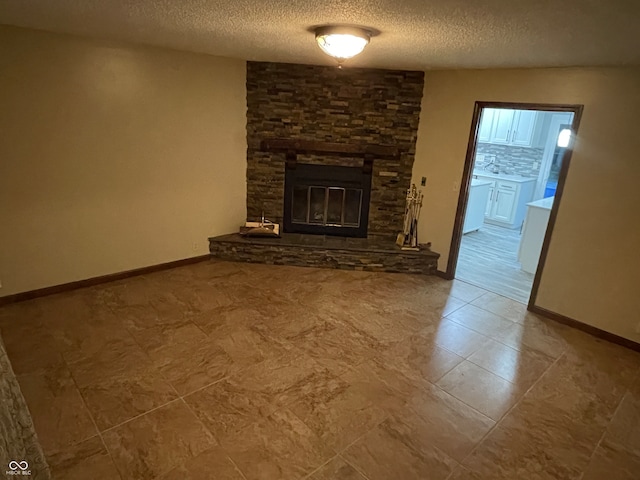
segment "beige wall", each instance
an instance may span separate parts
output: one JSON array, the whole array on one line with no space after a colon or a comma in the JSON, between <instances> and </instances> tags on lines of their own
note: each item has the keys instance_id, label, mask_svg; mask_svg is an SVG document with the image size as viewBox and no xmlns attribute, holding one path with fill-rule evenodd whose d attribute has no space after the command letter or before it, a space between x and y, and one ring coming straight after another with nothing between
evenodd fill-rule
<instances>
[{"instance_id":1,"label":"beige wall","mask_svg":"<svg viewBox=\"0 0 640 480\"><path fill-rule=\"evenodd\" d=\"M584 104L584 110L573 157L537 300L539 306L639 342L640 332L636 331L640 316L639 297L640 285L640 132L638 127L640 115L640 68L577 69L564 69L453 71L427 72L413 181L417 182L422 175L428 178L420 232L422 241L433 241L433 250L443 253L438 268L445 270L446 266L475 101L492 101Z\"/></svg>"},{"instance_id":2,"label":"beige wall","mask_svg":"<svg viewBox=\"0 0 640 480\"><path fill-rule=\"evenodd\" d=\"M0 282L0 296L208 253L207 237L236 230L245 217L246 134L245 62L166 50L96 42L71 37L0 26Z\"/></svg>"}]
</instances>

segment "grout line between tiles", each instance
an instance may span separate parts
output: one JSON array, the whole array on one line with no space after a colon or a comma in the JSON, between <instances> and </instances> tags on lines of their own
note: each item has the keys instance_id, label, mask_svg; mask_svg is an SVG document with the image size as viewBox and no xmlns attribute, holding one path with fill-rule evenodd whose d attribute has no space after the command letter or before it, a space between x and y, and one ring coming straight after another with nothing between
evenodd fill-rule
<instances>
[{"instance_id":1,"label":"grout line between tiles","mask_svg":"<svg viewBox=\"0 0 640 480\"><path fill-rule=\"evenodd\" d=\"M176 398L142 413L128 419L118 424L112 426L102 431L102 433L106 433L117 428L122 426L130 422L148 414L162 408L175 402L181 400L181 396Z\"/></svg>"},{"instance_id":2,"label":"grout line between tiles","mask_svg":"<svg viewBox=\"0 0 640 480\"><path fill-rule=\"evenodd\" d=\"M589 461L586 464L585 469L590 465L597 450L600 446L605 437L608 432L611 423L620 409L623 402L629 392L628 387L625 392L621 397L620 401L616 407L611 417L600 438L596 444L594 448L589 457ZM584 471L582 475L584 477Z\"/></svg>"},{"instance_id":3,"label":"grout line between tiles","mask_svg":"<svg viewBox=\"0 0 640 480\"><path fill-rule=\"evenodd\" d=\"M335 459L339 457L339 454L337 454L332 457L331 457L325 462L303 477L302 480L306 480L310 479L313 475L325 466L327 465Z\"/></svg>"},{"instance_id":4,"label":"grout line between tiles","mask_svg":"<svg viewBox=\"0 0 640 480\"><path fill-rule=\"evenodd\" d=\"M369 480L371 478L364 473L358 466L353 463L348 461L347 459L342 456L342 453L336 455L341 459L347 464L349 465L361 475L365 480Z\"/></svg>"},{"instance_id":5,"label":"grout line between tiles","mask_svg":"<svg viewBox=\"0 0 640 480\"><path fill-rule=\"evenodd\" d=\"M180 397L180 399L183 403L187 409L202 426L212 437L215 441L218 447L224 452L226 456L233 465L236 471L239 473L243 480L247 480L246 476L227 452L211 430L207 426L198 416L194 410L190 407L183 397Z\"/></svg>"},{"instance_id":6,"label":"grout line between tiles","mask_svg":"<svg viewBox=\"0 0 640 480\"><path fill-rule=\"evenodd\" d=\"M231 456L228 455L226 451L223 447L221 447L225 453L230 462L232 463L235 469L242 478L243 480L247 480L247 478L242 471L238 466Z\"/></svg>"},{"instance_id":7,"label":"grout line between tiles","mask_svg":"<svg viewBox=\"0 0 640 480\"><path fill-rule=\"evenodd\" d=\"M526 396L559 361L564 356L564 352L550 365L521 397L518 401L514 403L511 408L506 411L498 421L496 421L495 425L489 429L481 439L477 443L469 453L459 462L462 467L466 461L491 434L495 430L501 425L502 421L523 401Z\"/></svg>"},{"instance_id":8,"label":"grout line between tiles","mask_svg":"<svg viewBox=\"0 0 640 480\"><path fill-rule=\"evenodd\" d=\"M97 434L101 441L105 450L109 456L114 467L118 473L119 477L123 480L126 480L123 478L117 463L116 463L112 453L105 443L102 433L98 427L96 422L94 418L78 385L73 375L70 375L76 389L82 400L84 406L96 430ZM66 360L63 360L65 363L66 365Z\"/></svg>"}]
</instances>

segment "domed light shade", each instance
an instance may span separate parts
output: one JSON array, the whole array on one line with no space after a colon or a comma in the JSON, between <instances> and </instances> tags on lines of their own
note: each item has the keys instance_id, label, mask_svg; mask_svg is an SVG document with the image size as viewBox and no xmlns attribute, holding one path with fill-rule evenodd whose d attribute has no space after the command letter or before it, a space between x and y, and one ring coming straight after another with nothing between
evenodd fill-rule
<instances>
[{"instance_id":1,"label":"domed light shade","mask_svg":"<svg viewBox=\"0 0 640 480\"><path fill-rule=\"evenodd\" d=\"M316 40L320 48L327 54L340 60L351 58L361 53L369 42L370 37L370 33L363 29L355 27L331 26L316 28Z\"/></svg>"}]
</instances>

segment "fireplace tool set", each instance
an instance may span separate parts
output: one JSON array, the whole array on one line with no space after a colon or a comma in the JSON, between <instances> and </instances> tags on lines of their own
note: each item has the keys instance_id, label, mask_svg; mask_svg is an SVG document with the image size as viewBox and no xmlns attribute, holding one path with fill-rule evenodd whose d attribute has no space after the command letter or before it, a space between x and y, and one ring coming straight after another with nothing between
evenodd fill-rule
<instances>
[{"instance_id":1,"label":"fireplace tool set","mask_svg":"<svg viewBox=\"0 0 640 480\"><path fill-rule=\"evenodd\" d=\"M418 237L418 221L424 197L421 190L417 189L415 184L412 184L411 188L407 190L406 203L403 230L397 237L396 244L404 250L419 250Z\"/></svg>"}]
</instances>

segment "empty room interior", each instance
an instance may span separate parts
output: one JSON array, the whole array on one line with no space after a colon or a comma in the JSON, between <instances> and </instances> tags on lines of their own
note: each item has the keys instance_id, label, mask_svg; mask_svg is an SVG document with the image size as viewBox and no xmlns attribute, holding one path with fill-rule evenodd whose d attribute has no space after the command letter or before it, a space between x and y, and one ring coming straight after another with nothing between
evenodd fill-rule
<instances>
[{"instance_id":1,"label":"empty room interior","mask_svg":"<svg viewBox=\"0 0 640 480\"><path fill-rule=\"evenodd\" d=\"M638 116L640 109L640 5L628 1L566 2L480 0L367 2L157 2L5 0L0 6L0 477L45 480L333 480L637 480L640 476L640 188Z\"/></svg>"}]
</instances>

